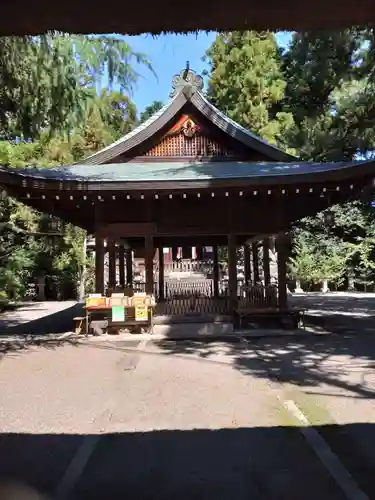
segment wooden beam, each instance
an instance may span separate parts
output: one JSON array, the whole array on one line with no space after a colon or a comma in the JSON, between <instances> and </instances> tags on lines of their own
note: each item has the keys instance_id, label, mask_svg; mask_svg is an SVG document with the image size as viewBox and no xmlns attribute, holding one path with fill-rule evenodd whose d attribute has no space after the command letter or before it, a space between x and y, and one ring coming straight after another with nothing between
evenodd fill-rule
<instances>
[{"instance_id":1,"label":"wooden beam","mask_svg":"<svg viewBox=\"0 0 375 500\"><path fill-rule=\"evenodd\" d=\"M269 253L270 249L269 240L267 237L263 242L263 271L265 284L266 286L270 284L270 262Z\"/></svg>"},{"instance_id":2,"label":"wooden beam","mask_svg":"<svg viewBox=\"0 0 375 500\"><path fill-rule=\"evenodd\" d=\"M125 287L125 252L124 245L120 243L119 248L119 277L120 287L123 288Z\"/></svg>"},{"instance_id":3,"label":"wooden beam","mask_svg":"<svg viewBox=\"0 0 375 500\"><path fill-rule=\"evenodd\" d=\"M278 304L280 309L287 309L287 290L286 279L287 269L286 265L287 255L287 245L286 247L287 239L287 235L283 235L279 234L276 241L277 255L278 281Z\"/></svg>"},{"instance_id":4,"label":"wooden beam","mask_svg":"<svg viewBox=\"0 0 375 500\"><path fill-rule=\"evenodd\" d=\"M159 301L164 301L165 297L165 293L164 272L164 256L163 247L159 245L158 250L158 257L159 277L158 275L159 281L158 279L159 285Z\"/></svg>"},{"instance_id":5,"label":"wooden beam","mask_svg":"<svg viewBox=\"0 0 375 500\"><path fill-rule=\"evenodd\" d=\"M253 276L254 284L257 284L259 281L259 268L258 249L258 244L254 242L253 244L252 242L252 250L253 270Z\"/></svg>"},{"instance_id":6,"label":"wooden beam","mask_svg":"<svg viewBox=\"0 0 375 500\"><path fill-rule=\"evenodd\" d=\"M244 265L245 285L249 286L251 282L251 274L250 249L248 244L244 244Z\"/></svg>"},{"instance_id":7,"label":"wooden beam","mask_svg":"<svg viewBox=\"0 0 375 500\"><path fill-rule=\"evenodd\" d=\"M146 281L145 290L147 294L152 295L153 293L153 261L154 253L153 238L150 234L145 237L145 273L146 277L145 281Z\"/></svg>"},{"instance_id":8,"label":"wooden beam","mask_svg":"<svg viewBox=\"0 0 375 500\"><path fill-rule=\"evenodd\" d=\"M228 262L229 284L228 282L229 290L229 300L230 310L233 312L237 307L237 259L236 238L235 234L231 233L228 236Z\"/></svg>"},{"instance_id":9,"label":"wooden beam","mask_svg":"<svg viewBox=\"0 0 375 500\"><path fill-rule=\"evenodd\" d=\"M108 287L112 289L116 288L116 260L117 260L115 243L114 240L110 239L108 240L107 241L108 257L109 267L109 278Z\"/></svg>"},{"instance_id":10,"label":"wooden beam","mask_svg":"<svg viewBox=\"0 0 375 500\"><path fill-rule=\"evenodd\" d=\"M218 246L214 244L213 249L213 280L214 296L217 297L219 296L219 272L218 251Z\"/></svg>"},{"instance_id":11,"label":"wooden beam","mask_svg":"<svg viewBox=\"0 0 375 500\"><path fill-rule=\"evenodd\" d=\"M95 292L102 294L104 293L104 239L96 235L95 240Z\"/></svg>"},{"instance_id":12,"label":"wooden beam","mask_svg":"<svg viewBox=\"0 0 375 500\"><path fill-rule=\"evenodd\" d=\"M133 266L132 253L132 249L130 249L132 248L126 249L125 255L126 263L126 282L127 286L132 286L133 280Z\"/></svg>"}]
</instances>

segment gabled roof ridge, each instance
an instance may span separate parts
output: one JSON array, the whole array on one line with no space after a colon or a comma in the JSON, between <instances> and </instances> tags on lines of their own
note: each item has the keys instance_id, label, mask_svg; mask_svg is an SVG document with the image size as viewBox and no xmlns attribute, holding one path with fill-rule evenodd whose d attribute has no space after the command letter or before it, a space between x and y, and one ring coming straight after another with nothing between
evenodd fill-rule
<instances>
[{"instance_id":1,"label":"gabled roof ridge","mask_svg":"<svg viewBox=\"0 0 375 500\"><path fill-rule=\"evenodd\" d=\"M205 97L203 93L198 90L192 97L192 101L207 117L221 129L247 145L267 154L271 151L276 154L275 159L282 161L290 161L298 158L271 144L259 136L244 127L229 117L215 106ZM220 120L232 126L232 130L225 129L220 122L219 124L212 115L207 116L207 109L205 114L203 107L210 109ZM243 138L236 136L235 131L238 131L249 139L250 143ZM264 147L259 148L255 147L257 142Z\"/></svg>"},{"instance_id":2,"label":"gabled roof ridge","mask_svg":"<svg viewBox=\"0 0 375 500\"><path fill-rule=\"evenodd\" d=\"M295 161L297 158L285 152L256 135L227 116L217 108L197 89L192 90L191 86L187 88L183 87L170 101L151 117L133 130L116 141L97 152L84 159L84 162L77 162L74 164L80 164L84 163L93 164L101 164L106 162L142 143L144 141L149 139L173 118L179 111L186 102L190 101L196 109L204 115L208 120L221 130L246 146L268 156L270 160L283 161Z\"/></svg>"},{"instance_id":3,"label":"gabled roof ridge","mask_svg":"<svg viewBox=\"0 0 375 500\"><path fill-rule=\"evenodd\" d=\"M270 147L276 150L284 153L284 151L265 140L261 137L255 134L231 118L220 110L209 101L204 95L204 94L198 91L200 97L204 100L206 104L210 106L215 112L229 123L243 132L250 137L257 140ZM289 155L292 157L293 159L293 155Z\"/></svg>"},{"instance_id":4,"label":"gabled roof ridge","mask_svg":"<svg viewBox=\"0 0 375 500\"><path fill-rule=\"evenodd\" d=\"M97 157L117 146L124 143L131 138L135 136L147 128L152 124L171 106L178 96L177 94L174 98L169 100L164 106L145 121L123 136L119 138L119 139L98 151L85 158L84 161L75 162L75 164L81 164L86 162L91 163L90 159L94 159Z\"/></svg>"}]
</instances>

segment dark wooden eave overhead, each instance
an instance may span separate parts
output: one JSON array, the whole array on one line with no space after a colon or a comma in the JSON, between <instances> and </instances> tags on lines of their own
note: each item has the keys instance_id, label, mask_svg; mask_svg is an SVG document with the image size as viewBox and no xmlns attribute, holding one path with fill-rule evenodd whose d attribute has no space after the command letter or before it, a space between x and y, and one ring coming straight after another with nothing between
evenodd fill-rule
<instances>
[{"instance_id":1,"label":"dark wooden eave overhead","mask_svg":"<svg viewBox=\"0 0 375 500\"><path fill-rule=\"evenodd\" d=\"M197 4L190 4L168 0L145 0L141 2L114 0L105 3L86 0L66 0L57 4L48 0L15 0L11 1L7 0L1 4L0 35L36 35L52 30L86 34L91 33L114 33L129 34L173 32L177 33L204 30L224 31L253 29L260 30L290 30L339 29L375 22L375 12L373 0L344 1L340 0L310 0L306 2L291 0L270 0L266 2L259 0L206 0Z\"/></svg>"}]
</instances>

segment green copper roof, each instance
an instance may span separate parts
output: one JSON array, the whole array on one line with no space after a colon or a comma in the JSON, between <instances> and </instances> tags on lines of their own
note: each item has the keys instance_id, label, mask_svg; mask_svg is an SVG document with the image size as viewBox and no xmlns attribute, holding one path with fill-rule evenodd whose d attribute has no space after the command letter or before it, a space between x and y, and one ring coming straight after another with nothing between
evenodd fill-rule
<instances>
[{"instance_id":1,"label":"green copper roof","mask_svg":"<svg viewBox=\"0 0 375 500\"><path fill-rule=\"evenodd\" d=\"M234 161L230 162L175 162L147 163L133 162L118 164L88 165L79 165L51 168L42 168L32 167L21 169L0 168L2 172L14 174L20 177L24 176L48 180L87 182L135 182L140 181L144 182L183 181L202 181L232 179L244 179L248 178L294 176L298 175L313 174L330 171L344 170L348 168L365 164L369 162L344 162L326 163L304 162L274 163L262 162L254 163Z\"/></svg>"}]
</instances>

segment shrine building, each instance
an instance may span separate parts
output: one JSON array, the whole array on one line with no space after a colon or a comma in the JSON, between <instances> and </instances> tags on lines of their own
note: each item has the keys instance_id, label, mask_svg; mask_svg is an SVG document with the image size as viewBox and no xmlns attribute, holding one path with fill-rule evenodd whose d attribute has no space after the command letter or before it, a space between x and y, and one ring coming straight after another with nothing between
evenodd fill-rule
<instances>
[{"instance_id":1,"label":"shrine building","mask_svg":"<svg viewBox=\"0 0 375 500\"><path fill-rule=\"evenodd\" d=\"M293 223L306 216L311 216L335 204L361 197L372 190L375 166L372 161L334 162L303 162L261 139L223 114L208 101L202 92L204 80L189 69L174 77L171 100L151 118L120 139L77 164L52 168L0 168L0 184L9 194L29 206L82 228L95 237L96 293L104 293L106 288L112 289L133 284L133 258L144 258L145 292L155 294L160 304L168 300L165 284L165 264L182 261L210 261L212 265L209 278L212 283L212 303L221 298L222 309L230 313L236 308L241 296L238 285L238 249L242 247L245 287L257 287L253 294L245 294L250 301L261 301L263 306L287 308L286 265L289 244L287 234ZM219 247L225 247L228 256L227 283L222 293L218 253ZM271 283L269 250L275 241L277 252L277 282ZM104 278L104 265L106 252L108 261L108 284Z\"/></svg>"}]
</instances>

